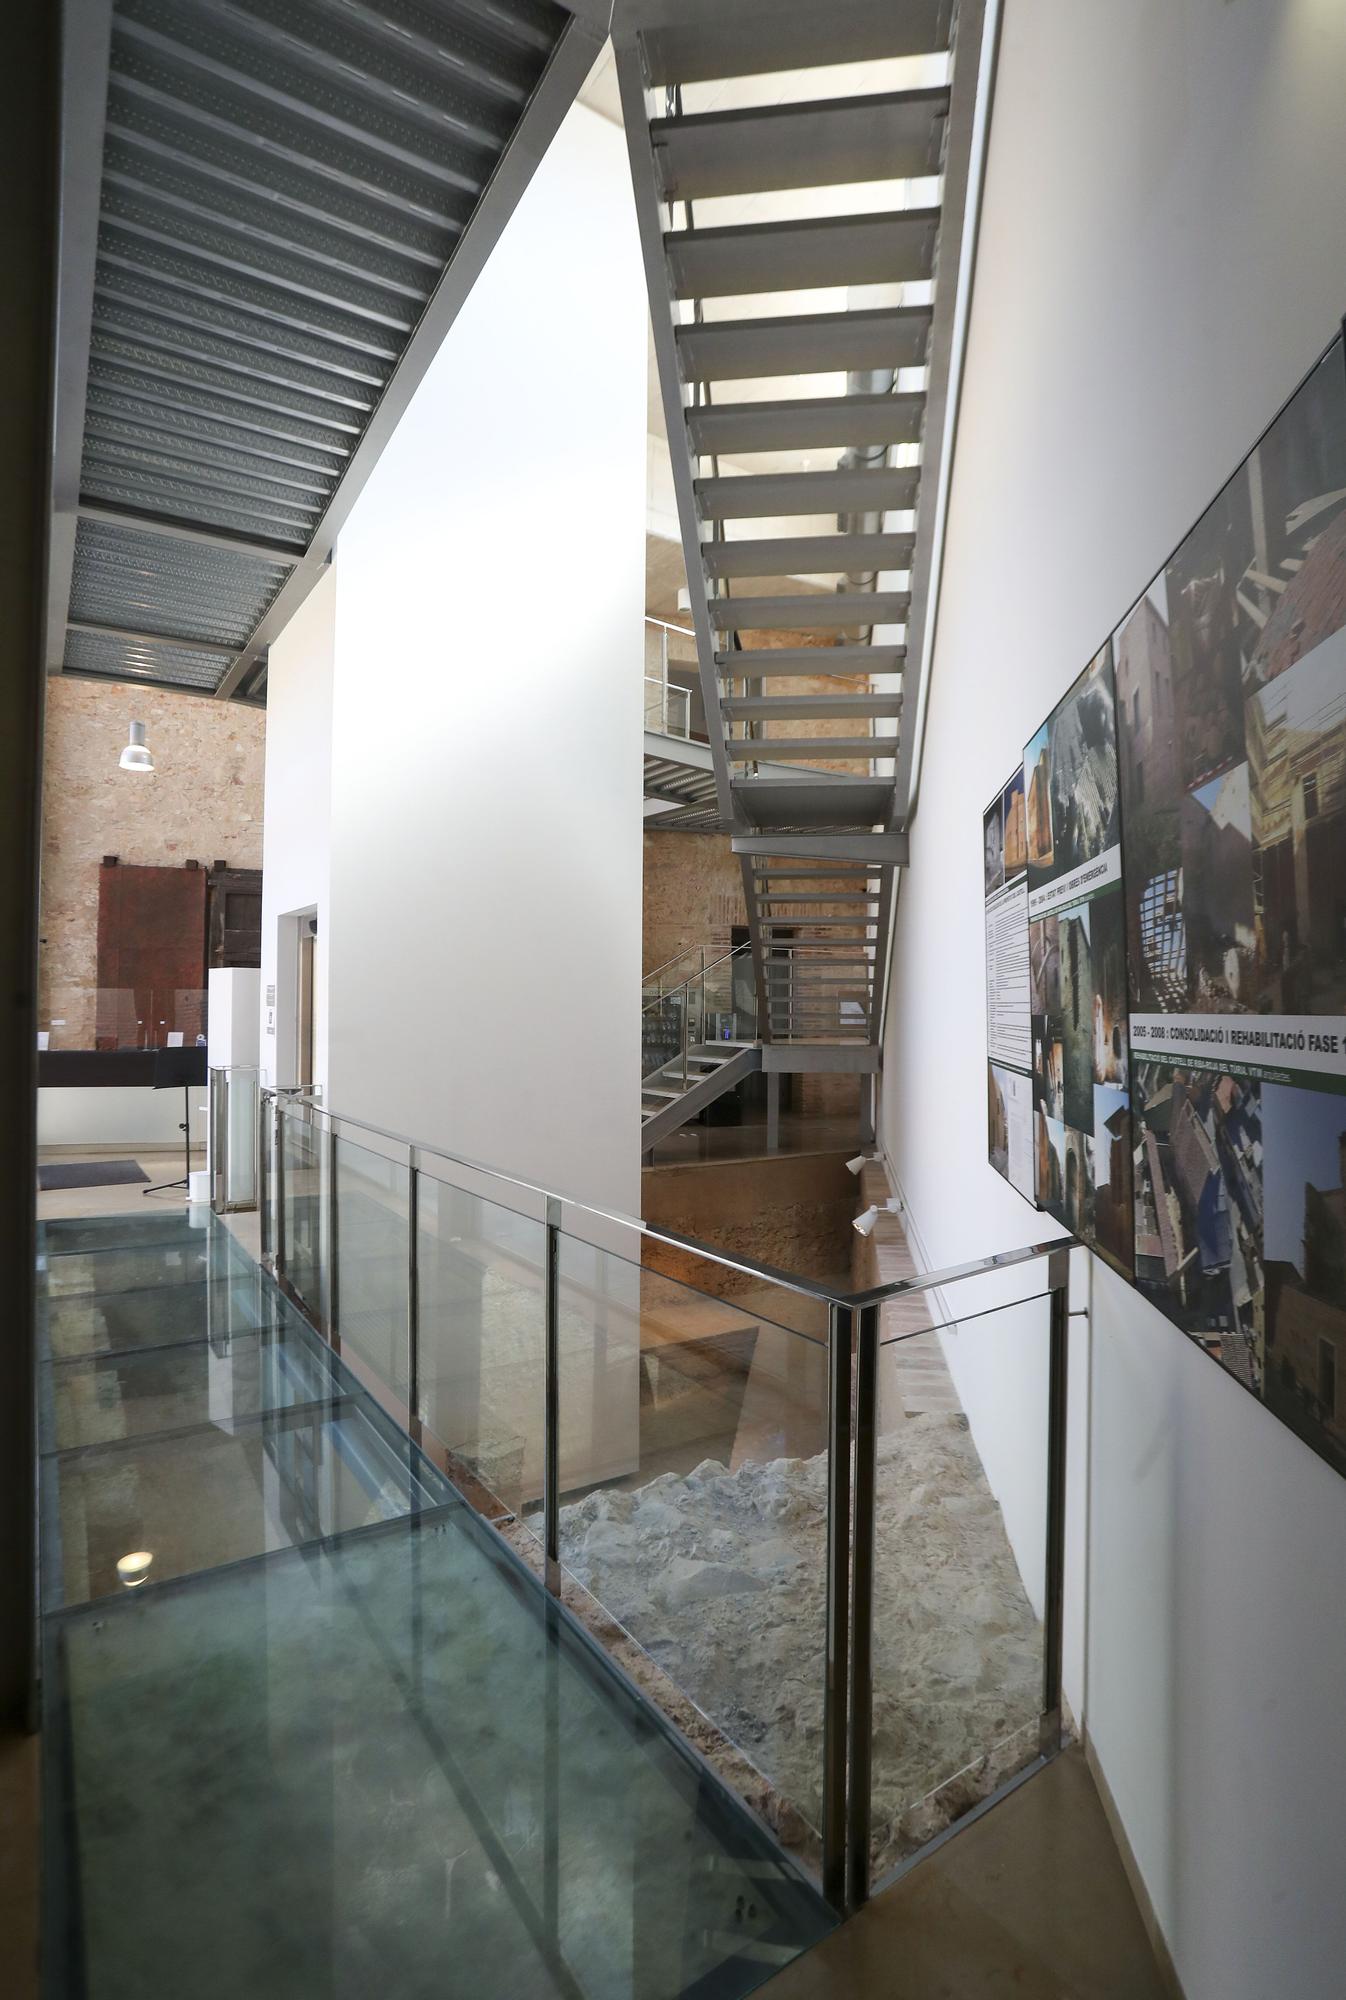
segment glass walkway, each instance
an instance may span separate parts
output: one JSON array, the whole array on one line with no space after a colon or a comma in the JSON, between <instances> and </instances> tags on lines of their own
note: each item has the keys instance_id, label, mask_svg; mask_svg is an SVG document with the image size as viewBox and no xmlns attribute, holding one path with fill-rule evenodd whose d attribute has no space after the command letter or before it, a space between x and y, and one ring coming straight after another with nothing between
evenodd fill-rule
<instances>
[{"instance_id":1,"label":"glass walkway","mask_svg":"<svg viewBox=\"0 0 1346 2000\"><path fill-rule=\"evenodd\" d=\"M44 1991L48 2000L148 2000L189 1991L197 2000L412 2000L457 1993L481 2000L747 1994L835 1922L811 1887L383 1413L216 1218L181 1212L45 1224L40 1248L44 1741Z\"/></svg>"}]
</instances>

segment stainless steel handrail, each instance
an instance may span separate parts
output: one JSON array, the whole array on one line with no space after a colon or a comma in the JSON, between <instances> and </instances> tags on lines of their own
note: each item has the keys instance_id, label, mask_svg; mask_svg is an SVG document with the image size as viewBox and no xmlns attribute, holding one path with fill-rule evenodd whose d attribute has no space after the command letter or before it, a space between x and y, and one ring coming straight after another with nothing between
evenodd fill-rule
<instances>
[{"instance_id":1,"label":"stainless steel handrail","mask_svg":"<svg viewBox=\"0 0 1346 2000\"><path fill-rule=\"evenodd\" d=\"M311 1095L264 1088L260 1094L276 1162L273 1270L283 1286L325 1338L340 1346L336 1188L338 1131L345 1127L405 1150L408 1179L407 1234L409 1391L384 1385L392 1408L405 1414L414 1434L421 1420L419 1386L418 1194L422 1175L434 1179L437 1161L540 1197L545 1238L542 1587L558 1602L563 1597L559 1539L561 1390L559 1270L565 1208L615 1224L827 1306L826 1358L827 1400L827 1534L824 1583L826 1613L823 1751L822 1874L824 1895L843 1914L860 1906L871 1893L872 1738L874 1703L874 1610L877 1548L881 1302L1046 1258L1050 1304L1043 1670L1037 1751L1043 1762L1063 1747L1062 1681L1069 1312L1069 1237L1027 1246L850 1294L557 1193L540 1184L417 1142L369 1122L335 1113ZM285 1120L290 1109L307 1126L326 1121L327 1303L325 1322L316 1299L301 1297L289 1283L286 1268Z\"/></svg>"},{"instance_id":2,"label":"stainless steel handrail","mask_svg":"<svg viewBox=\"0 0 1346 2000\"><path fill-rule=\"evenodd\" d=\"M281 1097L287 1105L300 1106L340 1126L363 1131L415 1153L419 1162L433 1158L547 1201L551 1201L677 1249L686 1250L741 1275L761 1280L821 1304L857 1309L932 1290L998 1270L1009 1269L1076 1247L1072 1237L1060 1237L1008 1250L962 1264L873 1287L846 1291L655 1225L614 1208L599 1207L570 1194L395 1131L338 1112L303 1092L266 1087L261 1092L262 1099Z\"/></svg>"}]
</instances>

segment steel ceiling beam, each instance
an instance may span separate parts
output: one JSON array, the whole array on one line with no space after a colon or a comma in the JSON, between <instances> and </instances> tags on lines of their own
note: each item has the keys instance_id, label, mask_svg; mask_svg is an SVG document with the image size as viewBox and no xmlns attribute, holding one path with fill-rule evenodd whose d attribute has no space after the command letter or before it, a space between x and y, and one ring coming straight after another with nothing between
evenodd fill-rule
<instances>
[{"instance_id":1,"label":"steel ceiling beam","mask_svg":"<svg viewBox=\"0 0 1346 2000\"><path fill-rule=\"evenodd\" d=\"M329 564L339 533L606 39L606 8L492 7L480 31L467 16L432 33L408 33L403 10L385 0L352 0L345 27L314 11L302 36L249 6L139 8L116 0L61 0L64 39L52 566L44 646L48 669L92 673L88 659L66 668L68 632L145 648L182 644L228 661L214 694L231 699L257 678L267 650ZM162 609L164 624L191 623L181 578L190 563L127 565L122 603L108 533L119 528L272 566L255 593L241 563L233 617L199 640L146 630ZM228 589L217 588L211 611L230 610ZM99 587L87 594L82 579L92 565Z\"/></svg>"},{"instance_id":2,"label":"steel ceiling beam","mask_svg":"<svg viewBox=\"0 0 1346 2000\"><path fill-rule=\"evenodd\" d=\"M50 481L50 532L44 656L48 671L61 670L77 528L99 229L102 157L111 43L112 0L64 0L61 35L55 293L55 340Z\"/></svg>"}]
</instances>

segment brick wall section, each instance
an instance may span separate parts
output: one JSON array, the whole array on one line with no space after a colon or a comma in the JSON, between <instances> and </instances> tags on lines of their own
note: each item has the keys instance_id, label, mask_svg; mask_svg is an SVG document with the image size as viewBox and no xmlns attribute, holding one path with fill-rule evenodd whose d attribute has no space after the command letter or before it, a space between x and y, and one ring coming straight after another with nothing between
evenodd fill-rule
<instances>
[{"instance_id":1,"label":"brick wall section","mask_svg":"<svg viewBox=\"0 0 1346 2000\"><path fill-rule=\"evenodd\" d=\"M258 710L119 683L102 683L57 675L48 681L45 750L39 996L39 1025L61 1018L66 1026L52 1030L51 1047L93 1047L100 860L114 853L126 864L173 866L194 858L207 865L217 858L244 869L262 866L265 714ZM156 771L149 777L119 770L118 761L132 719L144 721Z\"/></svg>"}]
</instances>

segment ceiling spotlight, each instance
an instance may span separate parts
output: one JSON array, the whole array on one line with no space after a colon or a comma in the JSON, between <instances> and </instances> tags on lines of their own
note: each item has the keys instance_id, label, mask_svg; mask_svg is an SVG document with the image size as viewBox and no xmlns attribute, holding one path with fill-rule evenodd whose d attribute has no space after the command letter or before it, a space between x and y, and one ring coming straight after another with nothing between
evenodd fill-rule
<instances>
[{"instance_id":1,"label":"ceiling spotlight","mask_svg":"<svg viewBox=\"0 0 1346 2000\"><path fill-rule=\"evenodd\" d=\"M853 1219L852 1227L863 1236L869 1236L872 1232L878 1219L880 1211L877 1206L870 1206L861 1214Z\"/></svg>"},{"instance_id":2,"label":"ceiling spotlight","mask_svg":"<svg viewBox=\"0 0 1346 2000\"><path fill-rule=\"evenodd\" d=\"M146 741L146 730L144 722L132 721L129 726L129 741L120 754L119 767L123 770L153 773L155 768Z\"/></svg>"}]
</instances>

